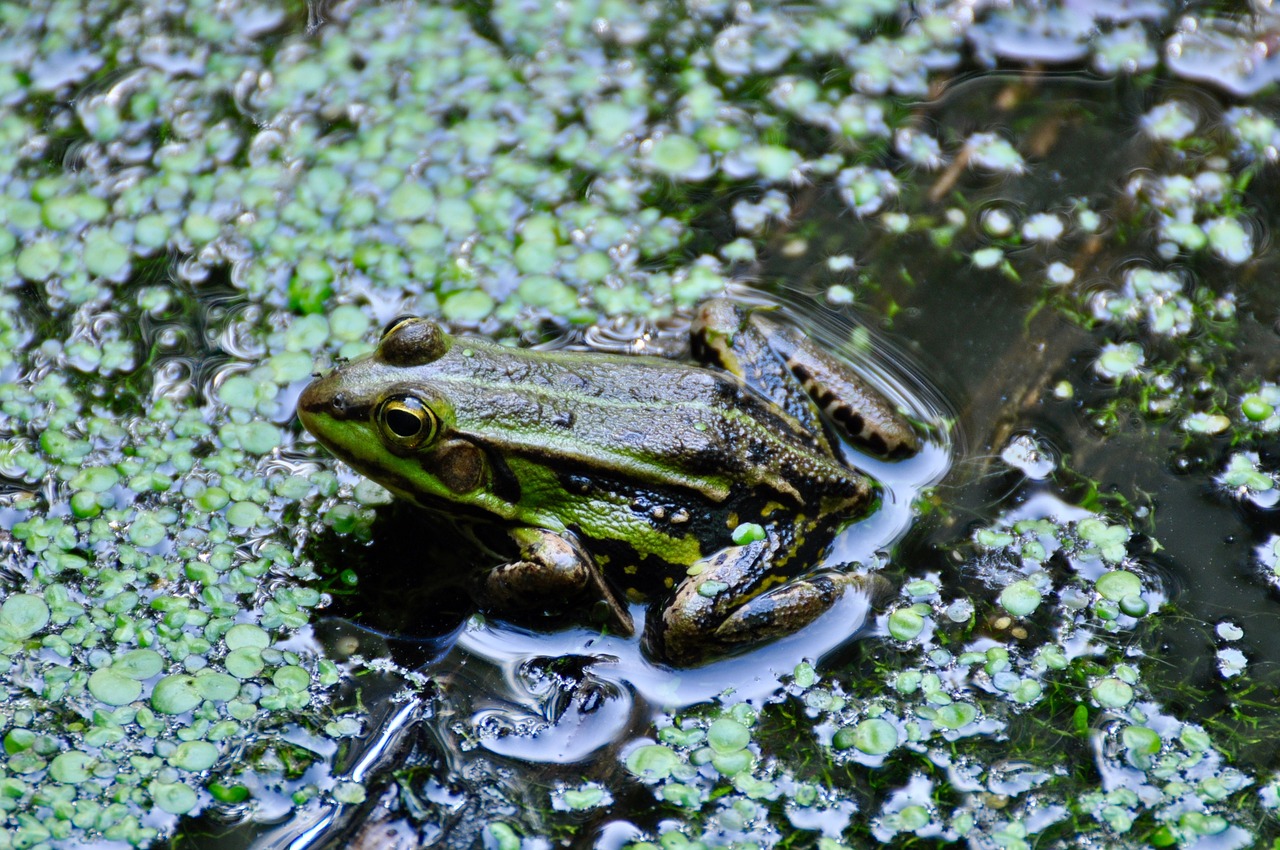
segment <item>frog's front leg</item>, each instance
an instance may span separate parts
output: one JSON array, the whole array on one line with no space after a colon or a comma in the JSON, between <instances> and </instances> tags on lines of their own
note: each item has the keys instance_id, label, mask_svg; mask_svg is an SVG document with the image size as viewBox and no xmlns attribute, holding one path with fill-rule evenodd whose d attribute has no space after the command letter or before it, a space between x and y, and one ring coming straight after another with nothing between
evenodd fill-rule
<instances>
[{"instance_id":1,"label":"frog's front leg","mask_svg":"<svg viewBox=\"0 0 1280 850\"><path fill-rule=\"evenodd\" d=\"M762 311L749 311L726 299L712 299L701 306L691 331L695 356L739 376L756 391L771 399L795 418L801 426L821 438L823 429L815 413L820 408L850 441L871 452L891 459L918 453L921 441L915 430L886 397L843 362L816 345L796 328L770 320Z\"/></svg>"},{"instance_id":2,"label":"frog's front leg","mask_svg":"<svg viewBox=\"0 0 1280 850\"><path fill-rule=\"evenodd\" d=\"M696 564L677 589L671 601L646 630L646 643L650 652L676 664L689 664L715 654L798 631L831 608L850 587L870 591L885 581L878 577L829 572L791 580L763 592L757 592L769 575L769 564L779 547L776 538L728 548Z\"/></svg>"},{"instance_id":3,"label":"frog's front leg","mask_svg":"<svg viewBox=\"0 0 1280 850\"><path fill-rule=\"evenodd\" d=\"M598 601L603 609L601 620L622 636L634 635L634 625L629 612L609 586L597 564L572 536L538 528L520 527L510 530L510 536L518 547L520 559L497 566L483 575L480 581L480 594L486 602L505 610L526 609L581 599Z\"/></svg>"}]
</instances>

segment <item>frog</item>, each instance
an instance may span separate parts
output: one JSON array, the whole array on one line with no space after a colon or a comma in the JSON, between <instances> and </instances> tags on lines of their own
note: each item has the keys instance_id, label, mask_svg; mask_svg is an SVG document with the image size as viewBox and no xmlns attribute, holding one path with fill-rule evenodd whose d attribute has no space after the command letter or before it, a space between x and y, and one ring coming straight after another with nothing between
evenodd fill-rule
<instances>
[{"instance_id":1,"label":"frog","mask_svg":"<svg viewBox=\"0 0 1280 850\"><path fill-rule=\"evenodd\" d=\"M692 361L622 353L521 348L479 337L452 334L431 318L401 317L389 323L372 351L313 378L296 403L300 423L332 454L403 500L435 515L487 532L474 536L493 557L463 579L482 610L513 615L529 610L577 615L625 638L637 633L630 605L647 604L641 641L647 655L676 666L693 666L797 631L830 609L852 588L868 589L869 574L846 568L815 568L842 530L877 510L882 485L847 461L840 440L885 459L901 459L919 452L922 437L915 424L858 372L770 310L719 297L698 306L688 333Z\"/></svg>"}]
</instances>

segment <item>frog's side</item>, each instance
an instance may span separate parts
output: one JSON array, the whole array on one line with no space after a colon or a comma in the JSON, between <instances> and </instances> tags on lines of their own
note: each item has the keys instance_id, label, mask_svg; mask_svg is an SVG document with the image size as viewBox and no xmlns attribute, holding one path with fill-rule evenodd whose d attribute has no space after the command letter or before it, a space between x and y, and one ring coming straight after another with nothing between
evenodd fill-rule
<instances>
[{"instance_id":1,"label":"frog's side","mask_svg":"<svg viewBox=\"0 0 1280 850\"><path fill-rule=\"evenodd\" d=\"M600 601L615 630L633 632L630 616L603 571L633 599L660 592L670 598L647 632L651 651L680 664L803 626L830 607L854 578L838 573L803 575L843 525L870 512L877 498L877 485L842 462L828 440L822 414L853 439L886 455L911 454L918 446L916 435L879 394L797 332L720 300L703 306L694 329L694 354L722 369L703 368L656 358L516 349L479 339L450 337L428 319L393 322L372 354L339 367L307 387L298 402L301 421L334 454L401 497L436 512L501 522L521 556L478 577L479 594L496 607L561 607L579 600ZM742 523L759 523L765 539L734 547L730 533Z\"/></svg>"}]
</instances>

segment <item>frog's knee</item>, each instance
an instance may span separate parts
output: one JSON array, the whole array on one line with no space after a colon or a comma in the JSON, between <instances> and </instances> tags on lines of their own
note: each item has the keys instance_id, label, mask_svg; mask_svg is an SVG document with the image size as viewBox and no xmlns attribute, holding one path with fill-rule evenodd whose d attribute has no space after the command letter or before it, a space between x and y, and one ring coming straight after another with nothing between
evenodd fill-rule
<instances>
[{"instance_id":1,"label":"frog's knee","mask_svg":"<svg viewBox=\"0 0 1280 850\"><path fill-rule=\"evenodd\" d=\"M686 666L716 653L721 649L714 636L715 628L722 620L722 616L717 615L714 601L695 594L674 600L656 616L652 616L645 629L644 640L645 650L652 656L677 665Z\"/></svg>"},{"instance_id":2,"label":"frog's knee","mask_svg":"<svg viewBox=\"0 0 1280 850\"><path fill-rule=\"evenodd\" d=\"M483 601L500 609L514 611L546 607L566 598L576 598L585 590L588 580L585 565L565 563L553 568L545 562L530 560L518 560L496 566L482 575L479 591Z\"/></svg>"},{"instance_id":3,"label":"frog's knee","mask_svg":"<svg viewBox=\"0 0 1280 850\"><path fill-rule=\"evenodd\" d=\"M739 335L747 326L747 314L740 306L728 299L719 298L703 302L696 311L690 331L690 339L694 358L702 362L717 365L736 375L743 376L747 367L743 360Z\"/></svg>"},{"instance_id":4,"label":"frog's knee","mask_svg":"<svg viewBox=\"0 0 1280 850\"><path fill-rule=\"evenodd\" d=\"M523 528L514 530L511 535L524 557L488 570L481 580L480 595L485 602L501 609L517 611L541 608L556 610L574 600L589 600L599 609L592 612L592 619L623 635L633 635L634 627L628 610L610 586L593 560L573 539L544 530Z\"/></svg>"},{"instance_id":5,"label":"frog's knee","mask_svg":"<svg viewBox=\"0 0 1280 850\"><path fill-rule=\"evenodd\" d=\"M694 332L707 331L719 333L732 334L745 326L748 320L748 313L742 306L728 298L714 298L704 301L699 305L695 314L693 328Z\"/></svg>"},{"instance_id":6,"label":"frog's knee","mask_svg":"<svg viewBox=\"0 0 1280 850\"><path fill-rule=\"evenodd\" d=\"M693 573L683 580L668 603L657 616L652 616L646 628L645 643L650 654L678 664L686 664L715 652L718 648L714 632L737 603L761 579L772 547L764 541L757 541L747 545L727 548L696 564Z\"/></svg>"}]
</instances>

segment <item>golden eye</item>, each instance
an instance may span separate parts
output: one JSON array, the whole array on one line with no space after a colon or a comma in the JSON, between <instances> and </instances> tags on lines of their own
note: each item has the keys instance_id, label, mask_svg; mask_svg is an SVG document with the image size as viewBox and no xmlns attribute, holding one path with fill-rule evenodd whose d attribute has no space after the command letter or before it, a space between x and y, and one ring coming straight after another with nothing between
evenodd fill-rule
<instances>
[{"instance_id":1,"label":"golden eye","mask_svg":"<svg viewBox=\"0 0 1280 850\"><path fill-rule=\"evenodd\" d=\"M385 438L394 445L407 449L413 449L430 441L436 434L439 422L434 412L417 398L410 396L388 398L381 406L378 413L378 422Z\"/></svg>"}]
</instances>

